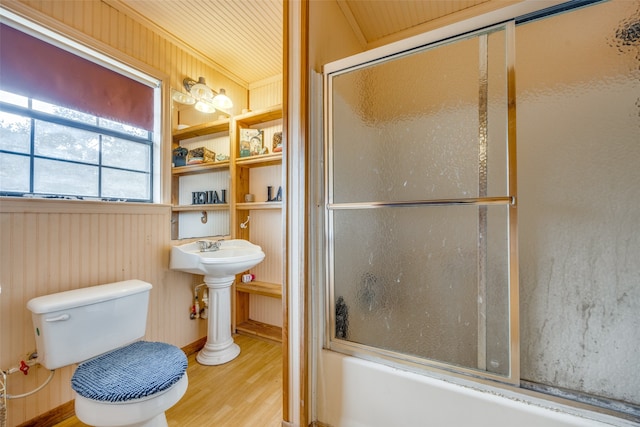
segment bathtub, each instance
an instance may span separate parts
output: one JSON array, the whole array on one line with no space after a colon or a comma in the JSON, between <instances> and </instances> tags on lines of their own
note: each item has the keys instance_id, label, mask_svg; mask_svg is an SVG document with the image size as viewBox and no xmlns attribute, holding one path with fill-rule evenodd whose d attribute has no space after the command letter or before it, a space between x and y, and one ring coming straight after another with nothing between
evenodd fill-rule
<instances>
[{"instance_id":1,"label":"bathtub","mask_svg":"<svg viewBox=\"0 0 640 427\"><path fill-rule=\"evenodd\" d=\"M318 371L316 419L323 425L334 427L492 427L510 426L527 427L567 427L638 426L632 422L593 412L574 408L510 392L499 388L482 385L463 385L445 380L401 370L384 365L322 349L318 359Z\"/></svg>"}]
</instances>

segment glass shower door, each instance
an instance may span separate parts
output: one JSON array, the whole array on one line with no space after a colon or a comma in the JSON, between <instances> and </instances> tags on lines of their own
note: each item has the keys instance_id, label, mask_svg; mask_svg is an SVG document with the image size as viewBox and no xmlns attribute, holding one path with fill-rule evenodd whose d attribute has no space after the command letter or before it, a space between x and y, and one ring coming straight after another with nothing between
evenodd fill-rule
<instances>
[{"instance_id":1,"label":"glass shower door","mask_svg":"<svg viewBox=\"0 0 640 427\"><path fill-rule=\"evenodd\" d=\"M328 267L327 346L333 350L468 372L517 382L517 316L517 269L514 265L515 238L510 234L515 220L513 181L516 160L508 154L513 146L509 106L511 97L509 68L513 25L509 24L364 64L356 64L326 73L327 127L326 191Z\"/></svg>"}]
</instances>

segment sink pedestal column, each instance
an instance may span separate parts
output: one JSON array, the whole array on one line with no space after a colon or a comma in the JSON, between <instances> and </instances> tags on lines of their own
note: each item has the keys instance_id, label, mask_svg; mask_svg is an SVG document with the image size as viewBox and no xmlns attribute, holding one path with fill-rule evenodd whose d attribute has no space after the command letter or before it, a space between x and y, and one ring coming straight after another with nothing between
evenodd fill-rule
<instances>
[{"instance_id":1,"label":"sink pedestal column","mask_svg":"<svg viewBox=\"0 0 640 427\"><path fill-rule=\"evenodd\" d=\"M207 365L218 365L226 363L232 360L238 356L240 352L240 347L234 341L231 332L231 287L235 278L234 276L222 278L214 278L205 276L204 281L208 288L209 294L209 303L208 334L206 343L202 350L197 354L196 359L200 364Z\"/></svg>"}]
</instances>

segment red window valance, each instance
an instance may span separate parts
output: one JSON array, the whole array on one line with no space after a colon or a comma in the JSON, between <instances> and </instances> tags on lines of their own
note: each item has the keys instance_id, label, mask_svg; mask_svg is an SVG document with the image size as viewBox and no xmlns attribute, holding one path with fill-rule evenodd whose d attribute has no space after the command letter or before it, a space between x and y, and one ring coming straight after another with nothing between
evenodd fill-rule
<instances>
[{"instance_id":1,"label":"red window valance","mask_svg":"<svg viewBox=\"0 0 640 427\"><path fill-rule=\"evenodd\" d=\"M10 92L26 96L148 130L153 130L153 101L154 97L153 88L128 77L8 26L0 24L0 89Z\"/></svg>"}]
</instances>

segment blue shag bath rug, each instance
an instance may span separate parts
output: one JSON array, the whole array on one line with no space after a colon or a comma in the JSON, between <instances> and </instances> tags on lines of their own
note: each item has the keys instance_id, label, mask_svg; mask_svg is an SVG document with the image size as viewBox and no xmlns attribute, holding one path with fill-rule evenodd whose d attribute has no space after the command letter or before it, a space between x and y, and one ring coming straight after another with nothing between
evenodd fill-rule
<instances>
[{"instance_id":1,"label":"blue shag bath rug","mask_svg":"<svg viewBox=\"0 0 640 427\"><path fill-rule=\"evenodd\" d=\"M74 374L71 381L73 389L81 396L98 401L111 402L124 402L149 396L167 389L177 382L184 375L187 368L187 359L183 351L176 347L166 343L139 341L117 350L80 364Z\"/></svg>"}]
</instances>

